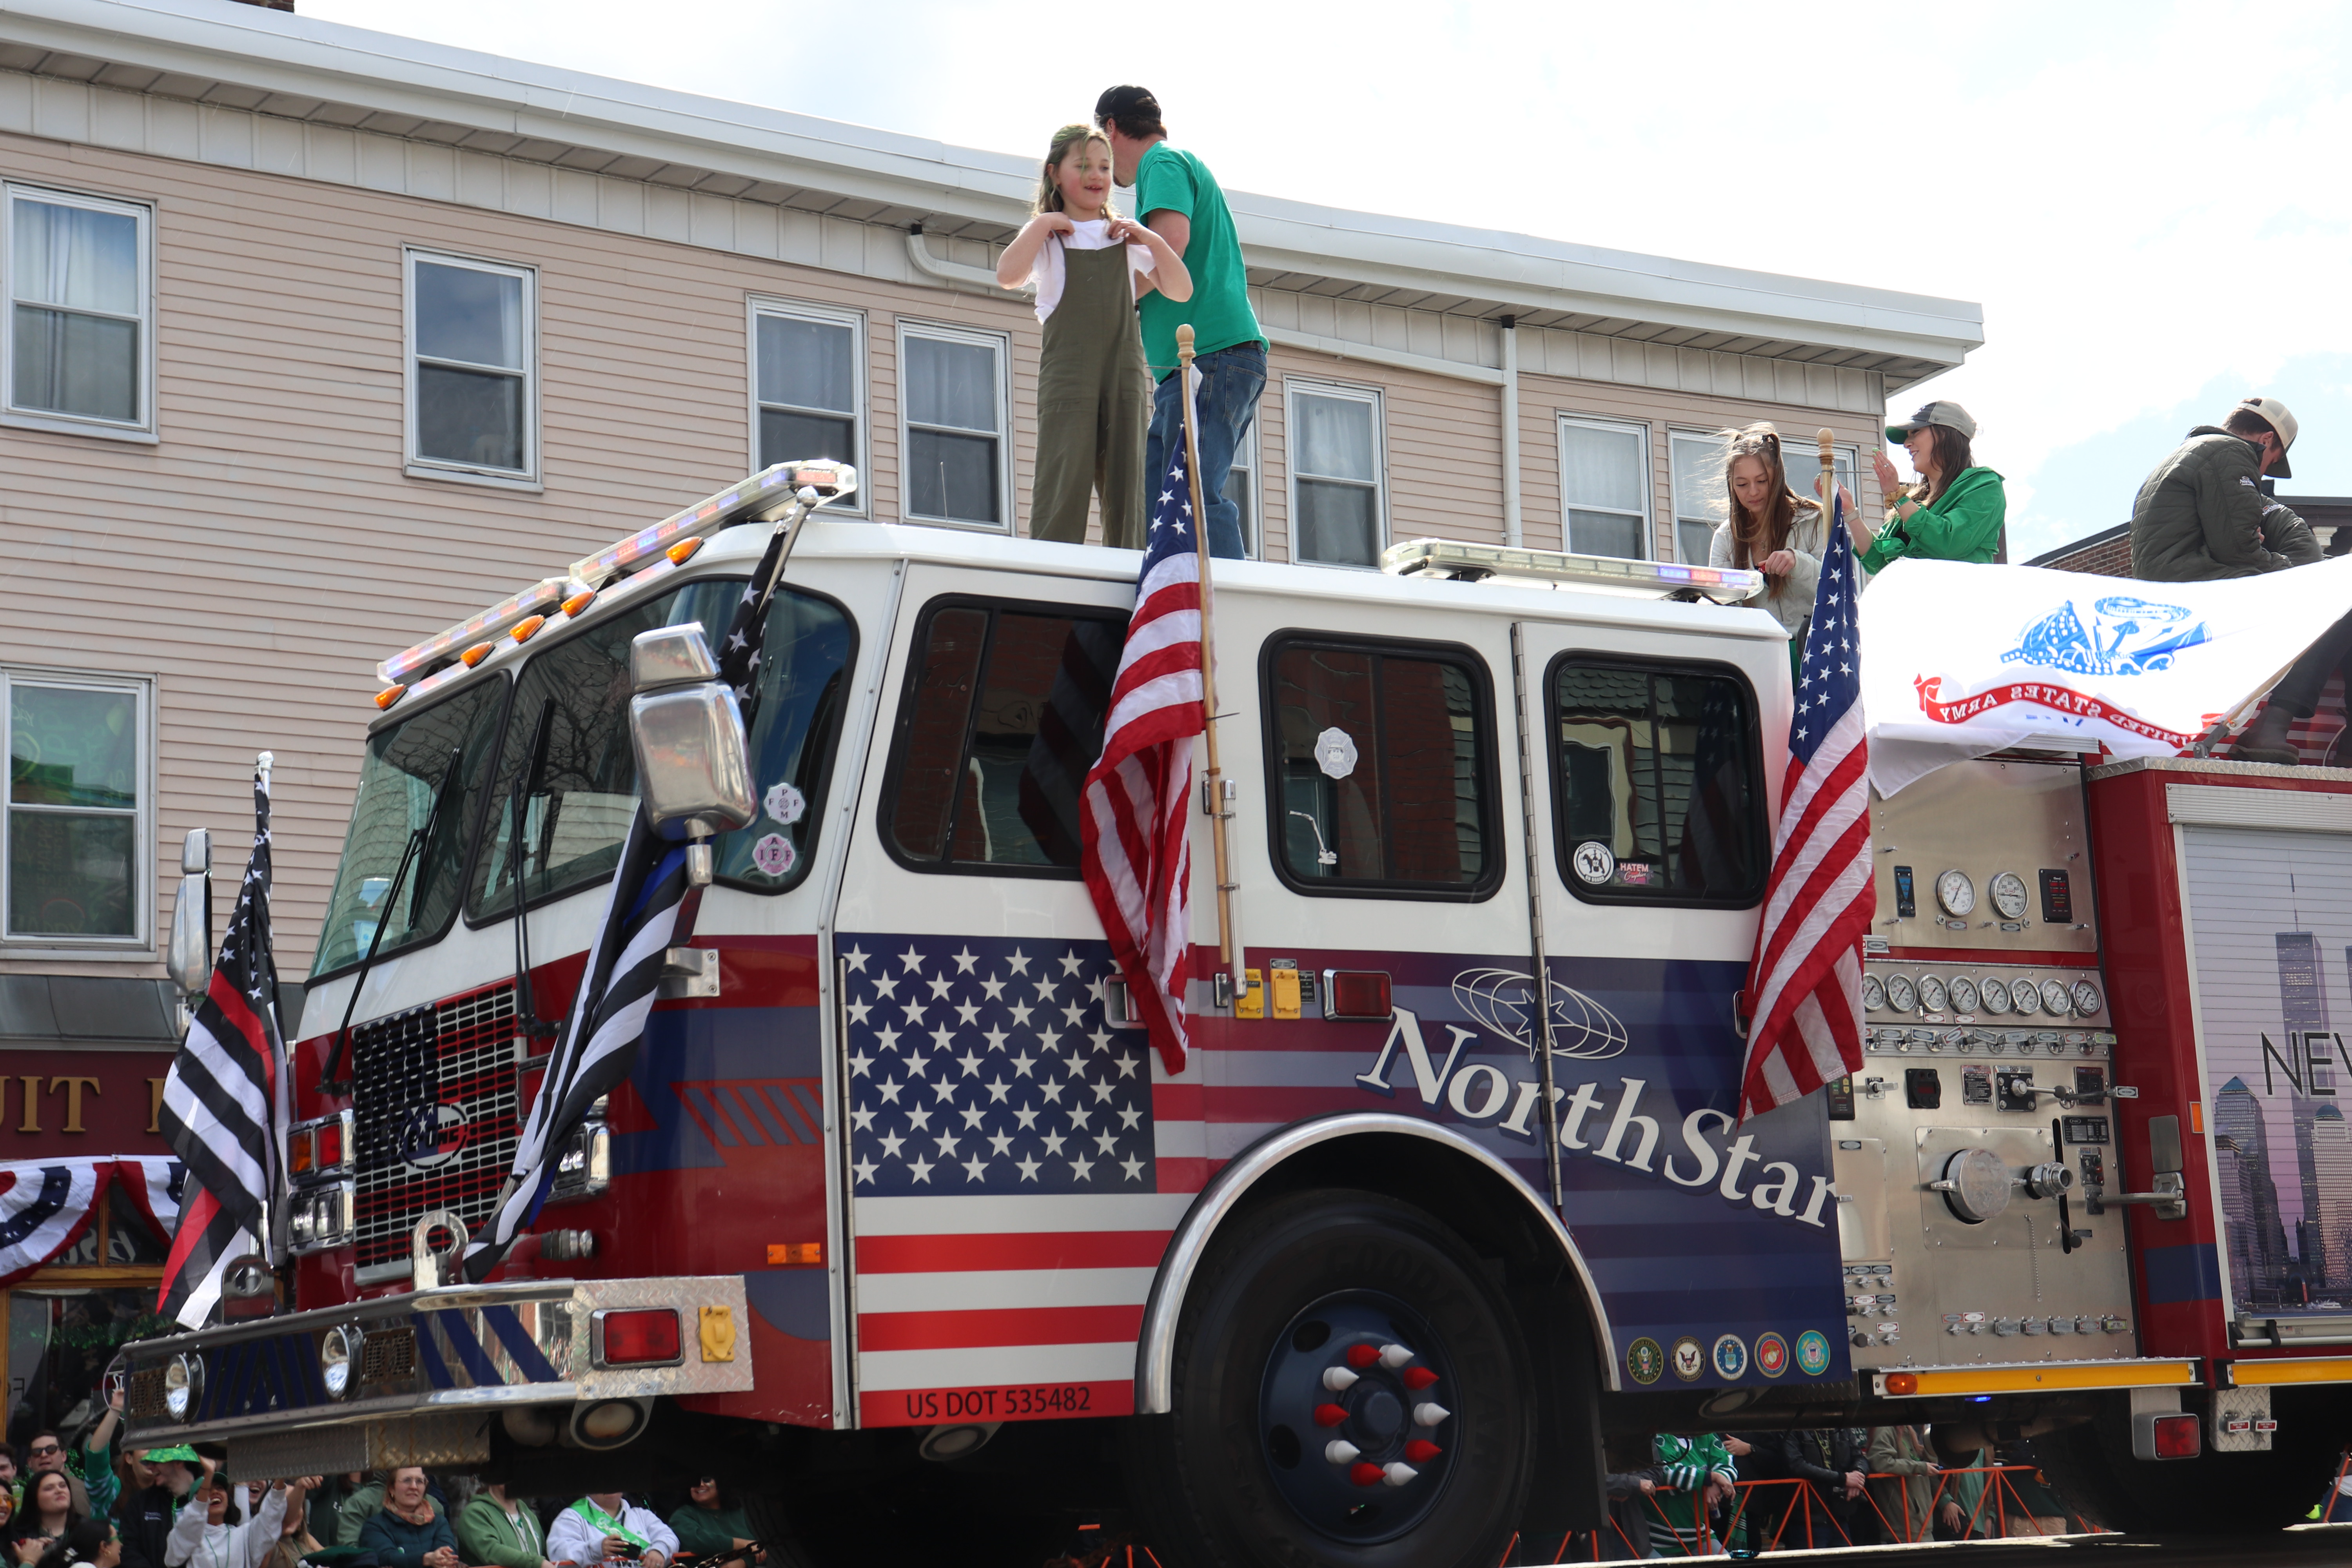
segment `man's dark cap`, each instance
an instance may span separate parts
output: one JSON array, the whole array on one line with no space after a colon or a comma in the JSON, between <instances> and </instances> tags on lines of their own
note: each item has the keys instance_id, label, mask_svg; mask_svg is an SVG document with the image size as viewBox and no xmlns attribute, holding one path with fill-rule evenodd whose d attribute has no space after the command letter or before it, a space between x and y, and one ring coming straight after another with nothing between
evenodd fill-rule
<instances>
[{"instance_id":1,"label":"man's dark cap","mask_svg":"<svg viewBox=\"0 0 2352 1568\"><path fill-rule=\"evenodd\" d=\"M1155 96L1147 89L1133 85L1120 85L1107 89L1100 95L1095 107L1094 117L1099 126L1116 119L1123 128L1140 125L1148 129L1157 129L1161 121L1161 110Z\"/></svg>"}]
</instances>

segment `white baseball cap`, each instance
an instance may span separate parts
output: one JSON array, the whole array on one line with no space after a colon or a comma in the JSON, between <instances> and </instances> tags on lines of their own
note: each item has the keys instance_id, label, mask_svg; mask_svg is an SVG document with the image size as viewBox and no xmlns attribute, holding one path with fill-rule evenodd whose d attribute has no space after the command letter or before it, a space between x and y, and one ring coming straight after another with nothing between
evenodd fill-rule
<instances>
[{"instance_id":1,"label":"white baseball cap","mask_svg":"<svg viewBox=\"0 0 2352 1568\"><path fill-rule=\"evenodd\" d=\"M2250 412L2271 426L2281 444L2282 456L2271 472L2273 478L2293 478L2284 452L2292 447L2298 431L2297 422L2284 404L2274 398L2259 395L2251 395L2241 400L2234 411Z\"/></svg>"}]
</instances>

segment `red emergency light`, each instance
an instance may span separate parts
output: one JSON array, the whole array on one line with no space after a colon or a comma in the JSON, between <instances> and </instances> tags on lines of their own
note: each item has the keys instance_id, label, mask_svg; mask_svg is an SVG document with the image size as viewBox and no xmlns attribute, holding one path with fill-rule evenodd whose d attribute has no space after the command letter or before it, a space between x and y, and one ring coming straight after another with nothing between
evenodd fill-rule
<instances>
[{"instance_id":1,"label":"red emergency light","mask_svg":"<svg viewBox=\"0 0 2352 1568\"><path fill-rule=\"evenodd\" d=\"M1386 972L1326 971L1327 994L1325 1016L1329 1020L1387 1022L1393 1016L1391 978Z\"/></svg>"},{"instance_id":2,"label":"red emergency light","mask_svg":"<svg viewBox=\"0 0 2352 1568\"><path fill-rule=\"evenodd\" d=\"M2157 1415L2152 1423L2152 1437L2155 1455L2159 1459L2197 1458L2201 1451L2200 1418L2192 1413Z\"/></svg>"},{"instance_id":3,"label":"red emergency light","mask_svg":"<svg viewBox=\"0 0 2352 1568\"><path fill-rule=\"evenodd\" d=\"M678 1312L673 1308L611 1310L596 1314L602 1345L601 1364L609 1366L675 1363L681 1360L681 1329Z\"/></svg>"}]
</instances>

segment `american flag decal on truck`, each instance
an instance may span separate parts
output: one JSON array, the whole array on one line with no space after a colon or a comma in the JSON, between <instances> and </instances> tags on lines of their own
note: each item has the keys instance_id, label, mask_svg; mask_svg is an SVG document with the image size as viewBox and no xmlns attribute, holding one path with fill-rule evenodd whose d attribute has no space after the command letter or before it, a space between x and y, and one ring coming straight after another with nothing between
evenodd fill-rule
<instances>
[{"instance_id":1,"label":"american flag decal on truck","mask_svg":"<svg viewBox=\"0 0 2352 1568\"><path fill-rule=\"evenodd\" d=\"M856 1243L856 1332L860 1423L873 1426L1124 1414L1131 1409L1136 1336L1159 1259L1192 1193L1160 1193L1148 1036L1107 1024L1101 994L1111 963L1105 942L860 934L841 936L852 1201Z\"/></svg>"}]
</instances>

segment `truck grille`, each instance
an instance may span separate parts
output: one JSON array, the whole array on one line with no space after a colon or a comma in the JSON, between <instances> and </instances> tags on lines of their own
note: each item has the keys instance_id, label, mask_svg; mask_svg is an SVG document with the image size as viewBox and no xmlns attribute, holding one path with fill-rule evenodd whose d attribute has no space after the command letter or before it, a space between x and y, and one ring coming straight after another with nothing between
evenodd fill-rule
<instances>
[{"instance_id":1,"label":"truck grille","mask_svg":"<svg viewBox=\"0 0 2352 1568\"><path fill-rule=\"evenodd\" d=\"M478 1236L490 1215L496 1195L511 1165L519 1136L514 987L510 982L371 1022L353 1031L357 1192L357 1267L361 1271L405 1266L415 1221L434 1209L450 1209Z\"/></svg>"}]
</instances>

